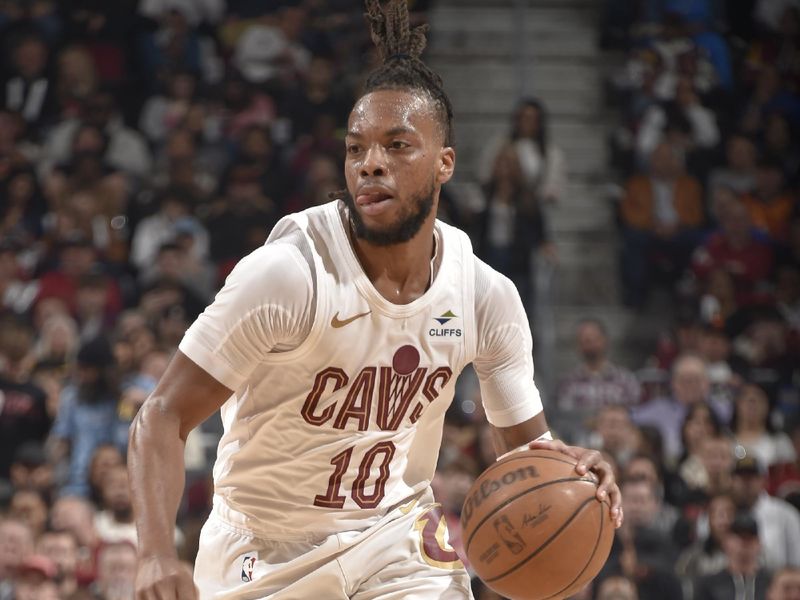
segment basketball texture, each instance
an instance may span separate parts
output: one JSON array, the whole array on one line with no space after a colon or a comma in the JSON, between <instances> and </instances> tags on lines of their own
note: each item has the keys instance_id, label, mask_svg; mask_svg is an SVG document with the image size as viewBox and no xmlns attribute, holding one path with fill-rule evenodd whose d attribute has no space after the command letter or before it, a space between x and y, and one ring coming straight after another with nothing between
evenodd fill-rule
<instances>
[{"instance_id":1,"label":"basketball texture","mask_svg":"<svg viewBox=\"0 0 800 600\"><path fill-rule=\"evenodd\" d=\"M514 600L561 599L575 593L596 576L608 557L613 539L614 530L608 501L600 502L596 499L597 480L591 473L581 477L575 470L576 460L559 452L547 450L529 450L512 454L487 468L475 482L466 498L461 516L462 538L467 556L477 575L493 590Z\"/></svg>"}]
</instances>

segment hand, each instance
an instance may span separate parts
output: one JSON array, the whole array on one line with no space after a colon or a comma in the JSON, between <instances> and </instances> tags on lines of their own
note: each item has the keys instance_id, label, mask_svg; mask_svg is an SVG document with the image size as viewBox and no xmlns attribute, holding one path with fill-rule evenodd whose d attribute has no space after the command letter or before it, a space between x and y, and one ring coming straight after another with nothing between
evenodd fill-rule
<instances>
[{"instance_id":1,"label":"hand","mask_svg":"<svg viewBox=\"0 0 800 600\"><path fill-rule=\"evenodd\" d=\"M623 524L623 514L621 504L621 493L615 480L615 476L611 466L597 450L590 450L575 446L568 446L562 441L537 440L529 444L529 449L545 449L560 452L577 460L575 470L580 475L584 475L590 470L597 474L600 480L596 495L598 500L602 502L608 497L611 505L611 516L617 529Z\"/></svg>"},{"instance_id":2,"label":"hand","mask_svg":"<svg viewBox=\"0 0 800 600\"><path fill-rule=\"evenodd\" d=\"M150 556L140 558L136 579L136 600L199 600L198 591L194 584L190 569L177 558L166 556Z\"/></svg>"}]
</instances>

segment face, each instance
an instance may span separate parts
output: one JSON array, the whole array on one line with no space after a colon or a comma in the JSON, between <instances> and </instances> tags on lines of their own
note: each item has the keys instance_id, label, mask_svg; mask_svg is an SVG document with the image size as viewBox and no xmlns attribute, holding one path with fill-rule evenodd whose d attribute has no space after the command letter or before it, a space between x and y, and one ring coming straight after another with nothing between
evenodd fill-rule
<instances>
[{"instance_id":1,"label":"face","mask_svg":"<svg viewBox=\"0 0 800 600\"><path fill-rule=\"evenodd\" d=\"M655 465L652 461L645 458L633 458L625 468L625 478L630 480L635 479L642 479L646 481L652 486L661 486L660 478Z\"/></svg>"},{"instance_id":2,"label":"face","mask_svg":"<svg viewBox=\"0 0 800 600\"><path fill-rule=\"evenodd\" d=\"M632 438L631 433L632 424L626 409L617 407L607 407L597 416L596 430L602 439L604 448L611 452L624 449Z\"/></svg>"},{"instance_id":3,"label":"face","mask_svg":"<svg viewBox=\"0 0 800 600\"><path fill-rule=\"evenodd\" d=\"M626 518L632 525L636 526L649 524L652 520L658 511L658 505L653 488L648 482L642 481L630 482L624 486L623 501L623 507Z\"/></svg>"},{"instance_id":4,"label":"face","mask_svg":"<svg viewBox=\"0 0 800 600\"><path fill-rule=\"evenodd\" d=\"M764 477L757 473L742 473L733 475L731 492L737 505L744 507L752 507L756 502L761 493L764 491Z\"/></svg>"},{"instance_id":5,"label":"face","mask_svg":"<svg viewBox=\"0 0 800 600\"><path fill-rule=\"evenodd\" d=\"M9 521L0 522L0 579L8 577L20 562L24 558L33 551L33 537L30 529L22 523L9 520Z\"/></svg>"},{"instance_id":6,"label":"face","mask_svg":"<svg viewBox=\"0 0 800 600\"><path fill-rule=\"evenodd\" d=\"M12 517L28 524L32 531L37 532L41 532L44 528L46 523L48 511L47 506L39 494L32 491L23 490L17 492L13 497L10 504L9 512Z\"/></svg>"},{"instance_id":7,"label":"face","mask_svg":"<svg viewBox=\"0 0 800 600\"><path fill-rule=\"evenodd\" d=\"M734 462L734 458L730 442L723 437L708 437L701 441L699 448L699 457L707 473L711 476L717 478L725 475L730 472Z\"/></svg>"},{"instance_id":8,"label":"face","mask_svg":"<svg viewBox=\"0 0 800 600\"><path fill-rule=\"evenodd\" d=\"M755 165L756 151L754 144L747 138L737 136L730 139L727 146L727 160L731 167L737 170L744 171L752 169Z\"/></svg>"},{"instance_id":9,"label":"face","mask_svg":"<svg viewBox=\"0 0 800 600\"><path fill-rule=\"evenodd\" d=\"M51 559L58 567L60 573L69 575L74 574L78 560L78 550L76 540L72 535L65 532L52 532L43 534L40 538L38 543L37 552Z\"/></svg>"},{"instance_id":10,"label":"face","mask_svg":"<svg viewBox=\"0 0 800 600\"><path fill-rule=\"evenodd\" d=\"M769 409L768 400L766 394L759 388L755 386L749 385L743 388L736 400L737 415L739 423L747 423L765 427Z\"/></svg>"},{"instance_id":11,"label":"face","mask_svg":"<svg viewBox=\"0 0 800 600\"><path fill-rule=\"evenodd\" d=\"M434 217L440 186L451 178L455 162L455 154L452 148L444 147L442 128L431 100L421 94L398 90L380 90L365 95L356 104L349 118L346 146L345 175L349 197L345 199L348 205L356 237L377 245L390 245L406 242L415 236L425 222Z\"/></svg>"},{"instance_id":12,"label":"face","mask_svg":"<svg viewBox=\"0 0 800 600\"><path fill-rule=\"evenodd\" d=\"M578 348L581 355L588 361L596 360L603 357L606 353L607 347L607 340L605 335L601 329L595 323L584 323L579 327L577 335Z\"/></svg>"},{"instance_id":13,"label":"face","mask_svg":"<svg viewBox=\"0 0 800 600\"><path fill-rule=\"evenodd\" d=\"M95 452L91 460L89 478L92 485L99 489L106 476L116 467L122 466L124 463L123 458L119 450L113 446L100 446Z\"/></svg>"},{"instance_id":14,"label":"face","mask_svg":"<svg viewBox=\"0 0 800 600\"><path fill-rule=\"evenodd\" d=\"M700 405L697 409L693 410L687 418L684 428L684 437L688 452L691 454L697 453L703 440L706 439L714 433L713 423L709 408L704 405Z\"/></svg>"},{"instance_id":15,"label":"face","mask_svg":"<svg viewBox=\"0 0 800 600\"><path fill-rule=\"evenodd\" d=\"M98 559L98 582L103 589L119 589L126 586L130 586L131 590L135 579L136 571L136 552L134 548L124 544L120 544L107 547L101 553Z\"/></svg>"},{"instance_id":16,"label":"face","mask_svg":"<svg viewBox=\"0 0 800 600\"><path fill-rule=\"evenodd\" d=\"M758 536L736 534L729 532L723 540L723 548L730 561L736 564L745 564L749 565L757 562L761 548Z\"/></svg>"},{"instance_id":17,"label":"face","mask_svg":"<svg viewBox=\"0 0 800 600\"><path fill-rule=\"evenodd\" d=\"M103 480L102 487L102 493L104 505L109 509L115 512L121 511L122 512L130 510L131 506L129 481L126 467L123 464L114 468L108 472Z\"/></svg>"},{"instance_id":18,"label":"face","mask_svg":"<svg viewBox=\"0 0 800 600\"><path fill-rule=\"evenodd\" d=\"M519 112L517 122L517 128L520 137L527 138L533 138L537 137L540 129L541 116L538 108L531 106L524 106Z\"/></svg>"},{"instance_id":19,"label":"face","mask_svg":"<svg viewBox=\"0 0 800 600\"><path fill-rule=\"evenodd\" d=\"M704 401L709 393L710 385L705 365L702 361L693 357L689 357L684 359L679 359L674 369L671 383L674 396L680 403L687 406Z\"/></svg>"},{"instance_id":20,"label":"face","mask_svg":"<svg viewBox=\"0 0 800 600\"><path fill-rule=\"evenodd\" d=\"M717 540L722 540L727 533L735 515L735 506L731 498L724 496L719 496L712 499L708 508L708 516L710 532Z\"/></svg>"}]
</instances>

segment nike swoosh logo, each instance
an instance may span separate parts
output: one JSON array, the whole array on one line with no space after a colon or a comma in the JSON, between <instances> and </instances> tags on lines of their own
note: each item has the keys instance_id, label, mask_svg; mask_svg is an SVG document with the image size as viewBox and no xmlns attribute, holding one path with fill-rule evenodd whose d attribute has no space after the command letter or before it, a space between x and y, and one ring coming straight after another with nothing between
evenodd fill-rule
<instances>
[{"instance_id":1,"label":"nike swoosh logo","mask_svg":"<svg viewBox=\"0 0 800 600\"><path fill-rule=\"evenodd\" d=\"M338 311L331 320L331 326L334 328L340 328L345 326L356 320L365 316L371 313L371 311L367 311L365 312L343 320L338 319Z\"/></svg>"}]
</instances>

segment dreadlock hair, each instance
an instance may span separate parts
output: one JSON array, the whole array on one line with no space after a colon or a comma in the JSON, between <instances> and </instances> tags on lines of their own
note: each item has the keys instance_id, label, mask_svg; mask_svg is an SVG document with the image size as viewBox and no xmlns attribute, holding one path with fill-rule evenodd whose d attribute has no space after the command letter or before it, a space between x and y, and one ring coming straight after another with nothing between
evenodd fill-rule
<instances>
[{"instance_id":1,"label":"dreadlock hair","mask_svg":"<svg viewBox=\"0 0 800 600\"><path fill-rule=\"evenodd\" d=\"M420 57L426 45L426 37L427 25L421 25L411 29L409 21L409 14L407 0L388 0L384 8L381 4L381 0L365 0L367 10L366 17L371 27L371 37L379 52L383 64L369 75L366 82L364 93L380 90L394 89L422 91L433 101L444 132L444 146L453 146L453 111L451 103L444 90L442 79L421 61Z\"/></svg>"}]
</instances>

